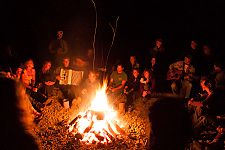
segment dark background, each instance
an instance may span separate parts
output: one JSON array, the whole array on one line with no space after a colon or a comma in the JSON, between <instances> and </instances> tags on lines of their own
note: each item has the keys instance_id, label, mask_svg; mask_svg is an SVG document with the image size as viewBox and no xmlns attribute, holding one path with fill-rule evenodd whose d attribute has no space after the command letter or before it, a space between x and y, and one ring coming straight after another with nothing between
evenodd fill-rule
<instances>
[{"instance_id":1,"label":"dark background","mask_svg":"<svg viewBox=\"0 0 225 150\"><path fill-rule=\"evenodd\" d=\"M200 0L185 0L177 2L173 0L99 0L95 0L98 16L98 24L96 40L96 56L100 65L104 65L111 42L113 34L109 24L115 25L116 19L119 15L118 26L114 43L109 56L109 61L113 62L117 59L121 59L125 60L129 58L129 54L134 53L138 56L138 59L142 59L146 51L153 46L155 38L162 37L168 50L174 51L178 51L185 47L190 45L190 40L197 39L200 44L207 43L212 46L214 52L220 56L224 56L225 41L224 43L225 28L225 0L214 0L210 1ZM5 46L10 45L17 54L22 58L31 57L37 62L41 62L45 55L50 41L56 37L56 30L64 30L64 37L69 43L71 50L74 55L84 55L87 49L92 48L92 44L93 40L95 23L95 11L91 0L56 0L52 1L42 0L37 1L9 0L1 3L0 10L1 23L0 26L1 39L0 37L1 51Z\"/></svg>"}]
</instances>

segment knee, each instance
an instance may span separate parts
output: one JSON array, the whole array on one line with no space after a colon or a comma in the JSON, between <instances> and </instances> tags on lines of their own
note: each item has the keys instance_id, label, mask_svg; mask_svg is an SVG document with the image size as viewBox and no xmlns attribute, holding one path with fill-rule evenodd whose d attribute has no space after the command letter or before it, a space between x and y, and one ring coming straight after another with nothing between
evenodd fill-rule
<instances>
[{"instance_id":1,"label":"knee","mask_svg":"<svg viewBox=\"0 0 225 150\"><path fill-rule=\"evenodd\" d=\"M176 89L176 84L174 83L171 84L171 89Z\"/></svg>"},{"instance_id":2,"label":"knee","mask_svg":"<svg viewBox=\"0 0 225 150\"><path fill-rule=\"evenodd\" d=\"M191 89L192 87L192 83L188 83L187 86L187 88Z\"/></svg>"}]
</instances>

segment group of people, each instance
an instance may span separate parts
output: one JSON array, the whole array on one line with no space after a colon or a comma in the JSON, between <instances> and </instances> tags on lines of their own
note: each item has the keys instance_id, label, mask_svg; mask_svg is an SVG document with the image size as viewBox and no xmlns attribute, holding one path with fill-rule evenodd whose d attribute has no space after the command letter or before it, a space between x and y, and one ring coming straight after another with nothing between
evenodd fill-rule
<instances>
[{"instance_id":1,"label":"group of people","mask_svg":"<svg viewBox=\"0 0 225 150\"><path fill-rule=\"evenodd\" d=\"M218 125L218 119L222 121L225 114L225 74L223 64L216 61L208 46L204 44L202 51L196 47L198 46L197 41L191 41L191 45L189 49L180 53L180 56L171 60L166 54L166 48L164 47L162 39L156 39L154 46L147 57L150 58L145 64L140 64L135 55L129 55L129 62L115 64L114 69L102 70L92 70L91 60L84 60L80 58L71 61L71 57L67 56L68 48L68 44L62 39L63 31L57 31L57 40L50 43L49 48L52 57L42 63L42 67L37 71L35 68L33 59L29 59L16 68L15 73L12 70L8 71L1 70L1 76L12 79L21 84L25 87L26 94L30 97L29 107L34 117L41 117L41 108L45 107L44 103L49 97L53 95L55 89L59 89L62 93L61 102L69 102L70 105L76 97L81 97L82 101L90 100L94 96L96 91L102 83L102 77L108 77L108 83L107 92L110 102L117 108L122 105L121 113L124 113L127 109L133 106L134 101L140 98L145 100L149 100L160 92L170 92L183 99L184 104L188 110L197 135L201 129L209 124L215 124L220 130L220 134L224 132L224 124L220 122ZM62 80L65 80L65 70L77 71L75 79L77 79L75 84L62 83ZM161 89L167 89L164 91Z\"/></svg>"},{"instance_id":2,"label":"group of people","mask_svg":"<svg viewBox=\"0 0 225 150\"><path fill-rule=\"evenodd\" d=\"M194 130L194 138L200 138L200 132L211 127L211 129L218 130L218 135L210 143L215 148L223 149L224 132L225 98L225 75L223 63L217 60L211 53L209 48L205 44L201 52L199 48L198 50L196 41L191 41L191 48L188 50L181 53L181 56L173 60L179 60L167 64L165 55L163 56L165 49L160 47L162 44L162 39L156 40L156 46L151 50L150 59L150 65L142 67L138 62L135 55L130 55L130 62L125 66L123 72L123 64L117 64L117 70L113 72L110 76L109 86L112 94L125 94L127 97L126 105L132 105L132 103L140 97L151 100L151 97L157 96L157 92L161 92L159 86L165 86L168 91L172 92L174 96L181 98L185 107L188 111L191 119Z\"/></svg>"}]
</instances>

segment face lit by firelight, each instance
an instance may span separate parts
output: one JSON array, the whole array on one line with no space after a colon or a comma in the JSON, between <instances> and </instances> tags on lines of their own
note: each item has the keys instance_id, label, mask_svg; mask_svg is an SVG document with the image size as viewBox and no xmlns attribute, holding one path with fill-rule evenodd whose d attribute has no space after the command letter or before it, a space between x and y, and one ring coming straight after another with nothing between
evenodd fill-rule
<instances>
[{"instance_id":1,"label":"face lit by firelight","mask_svg":"<svg viewBox=\"0 0 225 150\"><path fill-rule=\"evenodd\" d=\"M150 79L150 75L149 71L144 71L144 77L148 79L149 77Z\"/></svg>"},{"instance_id":2,"label":"face lit by firelight","mask_svg":"<svg viewBox=\"0 0 225 150\"><path fill-rule=\"evenodd\" d=\"M131 64L135 64L136 59L135 56L130 56L130 60Z\"/></svg>"},{"instance_id":3,"label":"face lit by firelight","mask_svg":"<svg viewBox=\"0 0 225 150\"><path fill-rule=\"evenodd\" d=\"M133 71L133 75L136 79L138 77L139 73L138 71L134 69Z\"/></svg>"},{"instance_id":4,"label":"face lit by firelight","mask_svg":"<svg viewBox=\"0 0 225 150\"><path fill-rule=\"evenodd\" d=\"M88 76L88 78L92 84L93 83L96 81L96 74L92 72L90 72Z\"/></svg>"},{"instance_id":5,"label":"face lit by firelight","mask_svg":"<svg viewBox=\"0 0 225 150\"><path fill-rule=\"evenodd\" d=\"M48 62L44 64L43 69L44 70L46 71L50 69L51 67L51 62Z\"/></svg>"},{"instance_id":6,"label":"face lit by firelight","mask_svg":"<svg viewBox=\"0 0 225 150\"><path fill-rule=\"evenodd\" d=\"M154 57L152 57L151 62L151 63L153 67L156 63L156 58Z\"/></svg>"},{"instance_id":7,"label":"face lit by firelight","mask_svg":"<svg viewBox=\"0 0 225 150\"><path fill-rule=\"evenodd\" d=\"M191 58L186 57L184 58L184 62L186 65L190 65L191 63Z\"/></svg>"},{"instance_id":8,"label":"face lit by firelight","mask_svg":"<svg viewBox=\"0 0 225 150\"><path fill-rule=\"evenodd\" d=\"M156 45L159 49L162 45L162 41L158 40L156 41Z\"/></svg>"},{"instance_id":9,"label":"face lit by firelight","mask_svg":"<svg viewBox=\"0 0 225 150\"><path fill-rule=\"evenodd\" d=\"M122 73L123 69L122 65L118 65L117 67L117 71L118 73Z\"/></svg>"},{"instance_id":10,"label":"face lit by firelight","mask_svg":"<svg viewBox=\"0 0 225 150\"><path fill-rule=\"evenodd\" d=\"M63 66L65 67L69 67L70 60L68 58L64 58L66 59L63 59Z\"/></svg>"}]
</instances>

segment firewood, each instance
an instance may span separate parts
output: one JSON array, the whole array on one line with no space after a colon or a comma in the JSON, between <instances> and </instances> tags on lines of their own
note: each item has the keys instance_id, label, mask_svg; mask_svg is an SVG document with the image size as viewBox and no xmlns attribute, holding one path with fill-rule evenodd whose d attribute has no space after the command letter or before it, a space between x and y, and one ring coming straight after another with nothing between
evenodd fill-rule
<instances>
[{"instance_id":1,"label":"firewood","mask_svg":"<svg viewBox=\"0 0 225 150\"><path fill-rule=\"evenodd\" d=\"M114 126L115 126L117 131L121 134L125 136L126 135L125 131L121 128L120 129L119 125L114 121L112 122Z\"/></svg>"},{"instance_id":2,"label":"firewood","mask_svg":"<svg viewBox=\"0 0 225 150\"><path fill-rule=\"evenodd\" d=\"M77 119L81 118L81 115L79 115L73 119L69 124L70 126L74 124L77 120Z\"/></svg>"},{"instance_id":3,"label":"firewood","mask_svg":"<svg viewBox=\"0 0 225 150\"><path fill-rule=\"evenodd\" d=\"M107 120L107 127L109 131L108 131L115 139L116 135L116 134L113 130Z\"/></svg>"},{"instance_id":4,"label":"firewood","mask_svg":"<svg viewBox=\"0 0 225 150\"><path fill-rule=\"evenodd\" d=\"M87 127L84 131L84 133L88 133L92 128L94 124L93 120L90 125L90 126Z\"/></svg>"}]
</instances>

